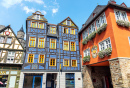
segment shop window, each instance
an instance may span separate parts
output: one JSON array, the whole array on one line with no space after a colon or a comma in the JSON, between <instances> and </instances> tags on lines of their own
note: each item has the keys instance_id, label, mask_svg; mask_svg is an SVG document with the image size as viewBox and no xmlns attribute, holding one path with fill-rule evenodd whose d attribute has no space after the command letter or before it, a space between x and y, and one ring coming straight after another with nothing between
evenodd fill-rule
<instances>
[{"instance_id":1,"label":"shop window","mask_svg":"<svg viewBox=\"0 0 130 88\"><path fill-rule=\"evenodd\" d=\"M56 27L50 27L50 33L52 34L56 34Z\"/></svg>"},{"instance_id":2,"label":"shop window","mask_svg":"<svg viewBox=\"0 0 130 88\"><path fill-rule=\"evenodd\" d=\"M32 22L31 24L31 28L32 27L36 28L37 27L37 23L36 22Z\"/></svg>"},{"instance_id":3,"label":"shop window","mask_svg":"<svg viewBox=\"0 0 130 88\"><path fill-rule=\"evenodd\" d=\"M67 41L63 41L63 46L64 44L63 49L65 50L69 50L69 42Z\"/></svg>"},{"instance_id":4,"label":"shop window","mask_svg":"<svg viewBox=\"0 0 130 88\"><path fill-rule=\"evenodd\" d=\"M29 47L35 47L36 39L35 37L30 37L29 42Z\"/></svg>"},{"instance_id":5,"label":"shop window","mask_svg":"<svg viewBox=\"0 0 130 88\"><path fill-rule=\"evenodd\" d=\"M39 28L43 29L44 28L44 24L43 23L39 23L38 25L38 29Z\"/></svg>"},{"instance_id":6,"label":"shop window","mask_svg":"<svg viewBox=\"0 0 130 88\"><path fill-rule=\"evenodd\" d=\"M39 55L39 63L44 63L44 61L45 55Z\"/></svg>"},{"instance_id":7,"label":"shop window","mask_svg":"<svg viewBox=\"0 0 130 88\"><path fill-rule=\"evenodd\" d=\"M5 37L0 37L0 43L4 43Z\"/></svg>"},{"instance_id":8,"label":"shop window","mask_svg":"<svg viewBox=\"0 0 130 88\"><path fill-rule=\"evenodd\" d=\"M63 28L63 33L68 34L68 28Z\"/></svg>"},{"instance_id":9,"label":"shop window","mask_svg":"<svg viewBox=\"0 0 130 88\"><path fill-rule=\"evenodd\" d=\"M56 66L56 59L50 59L50 66Z\"/></svg>"},{"instance_id":10,"label":"shop window","mask_svg":"<svg viewBox=\"0 0 130 88\"><path fill-rule=\"evenodd\" d=\"M8 75L0 75L0 88L6 88L7 87ZM4 72L5 71L0 71L0 72Z\"/></svg>"},{"instance_id":11,"label":"shop window","mask_svg":"<svg viewBox=\"0 0 130 88\"><path fill-rule=\"evenodd\" d=\"M76 35L75 34L75 29L71 29L70 34Z\"/></svg>"},{"instance_id":12,"label":"shop window","mask_svg":"<svg viewBox=\"0 0 130 88\"><path fill-rule=\"evenodd\" d=\"M64 66L69 66L69 60L68 59L64 59Z\"/></svg>"},{"instance_id":13,"label":"shop window","mask_svg":"<svg viewBox=\"0 0 130 88\"><path fill-rule=\"evenodd\" d=\"M66 73L66 79L65 77L66 84L66 88L75 88L75 77L74 73Z\"/></svg>"},{"instance_id":14,"label":"shop window","mask_svg":"<svg viewBox=\"0 0 130 88\"><path fill-rule=\"evenodd\" d=\"M44 38L39 38L38 45L39 48L44 48L45 40Z\"/></svg>"},{"instance_id":15,"label":"shop window","mask_svg":"<svg viewBox=\"0 0 130 88\"><path fill-rule=\"evenodd\" d=\"M71 42L71 51L76 51L75 42Z\"/></svg>"},{"instance_id":16,"label":"shop window","mask_svg":"<svg viewBox=\"0 0 130 88\"><path fill-rule=\"evenodd\" d=\"M33 63L34 55L35 54L29 54L28 57L28 63Z\"/></svg>"},{"instance_id":17,"label":"shop window","mask_svg":"<svg viewBox=\"0 0 130 88\"><path fill-rule=\"evenodd\" d=\"M9 63L13 63L14 62L15 52L13 51L8 51L7 61L5 62Z\"/></svg>"},{"instance_id":18,"label":"shop window","mask_svg":"<svg viewBox=\"0 0 130 88\"><path fill-rule=\"evenodd\" d=\"M7 39L6 43L11 44L12 38L7 38Z\"/></svg>"},{"instance_id":19,"label":"shop window","mask_svg":"<svg viewBox=\"0 0 130 88\"><path fill-rule=\"evenodd\" d=\"M106 48L111 48L111 43L110 38L107 38L107 39L99 43L99 48L100 52L102 50L108 49Z\"/></svg>"},{"instance_id":20,"label":"shop window","mask_svg":"<svg viewBox=\"0 0 130 88\"><path fill-rule=\"evenodd\" d=\"M56 49L56 39L50 39L50 49Z\"/></svg>"},{"instance_id":21,"label":"shop window","mask_svg":"<svg viewBox=\"0 0 130 88\"><path fill-rule=\"evenodd\" d=\"M77 60L72 60L72 61L71 64L72 62L72 67L77 67Z\"/></svg>"}]
</instances>

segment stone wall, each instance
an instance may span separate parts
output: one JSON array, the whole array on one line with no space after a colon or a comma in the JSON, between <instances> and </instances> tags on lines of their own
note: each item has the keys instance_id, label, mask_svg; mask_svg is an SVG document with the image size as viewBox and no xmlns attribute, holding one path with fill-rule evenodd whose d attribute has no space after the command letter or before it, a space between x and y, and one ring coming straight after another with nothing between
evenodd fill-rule
<instances>
[{"instance_id":1,"label":"stone wall","mask_svg":"<svg viewBox=\"0 0 130 88\"><path fill-rule=\"evenodd\" d=\"M111 73L113 85L114 88L130 88L130 59L126 58L115 58L117 59L113 59L109 61Z\"/></svg>"},{"instance_id":2,"label":"stone wall","mask_svg":"<svg viewBox=\"0 0 130 88\"><path fill-rule=\"evenodd\" d=\"M83 72L82 77L83 75L83 88L94 88L92 81L91 74L91 67L85 66L83 66L82 74Z\"/></svg>"}]
</instances>

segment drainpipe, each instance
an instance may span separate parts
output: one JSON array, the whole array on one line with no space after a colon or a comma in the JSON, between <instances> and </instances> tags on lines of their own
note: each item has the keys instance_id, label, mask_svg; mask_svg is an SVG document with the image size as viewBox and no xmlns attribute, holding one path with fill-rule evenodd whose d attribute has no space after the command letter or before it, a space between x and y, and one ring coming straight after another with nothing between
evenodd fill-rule
<instances>
[{"instance_id":1,"label":"drainpipe","mask_svg":"<svg viewBox=\"0 0 130 88\"><path fill-rule=\"evenodd\" d=\"M58 37L59 41L59 88L60 88L60 65L61 67L60 62L60 37Z\"/></svg>"}]
</instances>

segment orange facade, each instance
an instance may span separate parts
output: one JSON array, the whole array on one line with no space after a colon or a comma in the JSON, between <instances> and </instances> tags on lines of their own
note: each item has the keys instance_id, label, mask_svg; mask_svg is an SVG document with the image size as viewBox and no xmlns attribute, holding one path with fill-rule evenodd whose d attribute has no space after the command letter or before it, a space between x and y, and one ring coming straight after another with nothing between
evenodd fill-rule
<instances>
[{"instance_id":1,"label":"orange facade","mask_svg":"<svg viewBox=\"0 0 130 88\"><path fill-rule=\"evenodd\" d=\"M85 28L84 29L82 32L79 33L79 37L80 41L79 40L80 48L80 55L82 55L82 60L84 57L84 53L83 53L86 49L90 48L90 61L88 62L82 63L83 65L98 66L109 66L109 64L108 59L112 59L118 57L128 57L126 58L130 57L130 46L129 42L128 37L130 37L130 28L120 27L122 26L117 25L116 20L115 14L114 12L115 8L111 7L108 6L104 11L105 13L106 18L107 26L106 30L101 33L100 35L96 34L95 39L94 37L93 41L88 41L88 43L84 45L82 44L83 38L83 36L82 35L84 30L86 30L87 29L89 25ZM105 56L104 58L100 59L98 55L96 56L98 57L94 58L92 56L92 52L91 50L93 46L97 46L97 53L99 52L99 43L104 40L108 38L110 38L112 48L112 52L111 56ZM129 22L130 20L130 12L123 10L124 11L126 12ZM96 25L96 19L91 23L95 22ZM122 10L118 9L121 11L122 11ZM96 29L97 31L97 28Z\"/></svg>"}]
</instances>

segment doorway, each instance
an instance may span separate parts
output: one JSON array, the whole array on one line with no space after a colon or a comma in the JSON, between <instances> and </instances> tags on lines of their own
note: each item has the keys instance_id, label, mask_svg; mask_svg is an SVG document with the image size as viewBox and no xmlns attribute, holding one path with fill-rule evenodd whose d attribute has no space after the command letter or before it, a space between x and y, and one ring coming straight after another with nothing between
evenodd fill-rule
<instances>
[{"instance_id":1,"label":"doorway","mask_svg":"<svg viewBox=\"0 0 130 88\"><path fill-rule=\"evenodd\" d=\"M42 88L42 76L33 76L33 84L32 88Z\"/></svg>"},{"instance_id":2,"label":"doorway","mask_svg":"<svg viewBox=\"0 0 130 88\"><path fill-rule=\"evenodd\" d=\"M57 74L55 73L51 74L47 74L46 83L46 88L56 88L57 82L56 83Z\"/></svg>"}]
</instances>

